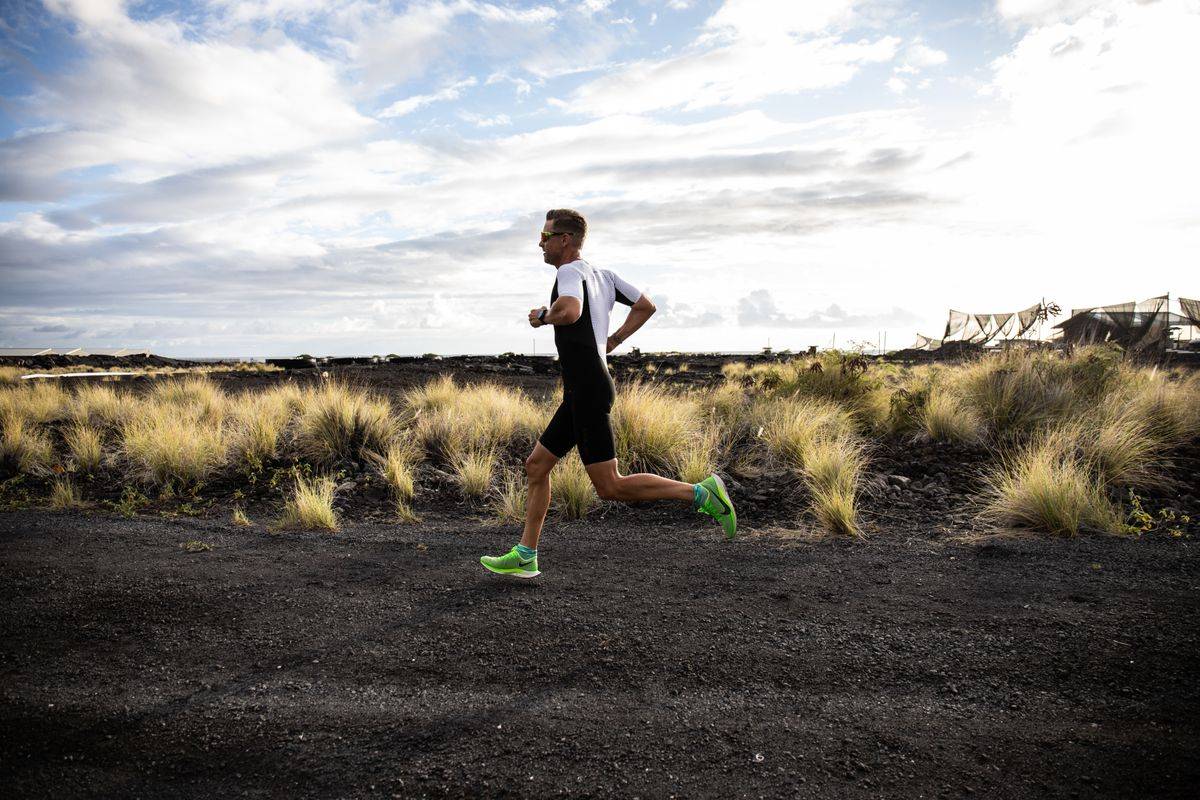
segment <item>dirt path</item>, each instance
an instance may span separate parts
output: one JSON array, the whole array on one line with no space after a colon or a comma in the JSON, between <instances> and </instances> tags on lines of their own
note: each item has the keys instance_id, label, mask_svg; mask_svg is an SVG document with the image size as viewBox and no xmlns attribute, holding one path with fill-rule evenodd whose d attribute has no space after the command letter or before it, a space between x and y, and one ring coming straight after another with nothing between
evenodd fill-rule
<instances>
[{"instance_id":1,"label":"dirt path","mask_svg":"<svg viewBox=\"0 0 1200 800\"><path fill-rule=\"evenodd\" d=\"M444 519L412 528L356 524L335 536L269 534L220 522L19 512L0 515L0 773L6 796L277 797L441 796L846 797L1185 797L1200 783L1199 564L1188 542L1108 539L956 545L898 534L861 543L798 543L763 534L727 545L701 517L641 525L631 513L548 532L542 552L543 577L524 584L483 573L476 558L511 544L514 529ZM214 549L190 555L178 546L187 539L205 541Z\"/></svg>"}]
</instances>

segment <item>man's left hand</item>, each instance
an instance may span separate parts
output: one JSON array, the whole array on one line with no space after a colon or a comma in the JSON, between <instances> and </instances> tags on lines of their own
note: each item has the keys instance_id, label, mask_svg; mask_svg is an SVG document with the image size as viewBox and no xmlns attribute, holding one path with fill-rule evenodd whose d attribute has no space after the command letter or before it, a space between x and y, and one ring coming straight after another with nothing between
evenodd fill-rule
<instances>
[{"instance_id":1,"label":"man's left hand","mask_svg":"<svg viewBox=\"0 0 1200 800\"><path fill-rule=\"evenodd\" d=\"M606 354L611 352L622 343L622 340L618 339L615 334L608 336L607 341Z\"/></svg>"},{"instance_id":2,"label":"man's left hand","mask_svg":"<svg viewBox=\"0 0 1200 800\"><path fill-rule=\"evenodd\" d=\"M546 324L538 318L540 313L545 310L545 306L540 308L535 308L530 310L528 317L529 323L532 327L536 328Z\"/></svg>"}]
</instances>

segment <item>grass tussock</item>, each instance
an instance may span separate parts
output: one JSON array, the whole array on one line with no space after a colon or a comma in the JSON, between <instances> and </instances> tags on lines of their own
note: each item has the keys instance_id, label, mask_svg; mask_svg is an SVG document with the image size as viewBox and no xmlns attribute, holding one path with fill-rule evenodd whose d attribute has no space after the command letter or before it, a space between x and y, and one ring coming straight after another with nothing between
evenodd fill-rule
<instances>
[{"instance_id":1,"label":"grass tussock","mask_svg":"<svg viewBox=\"0 0 1200 800\"><path fill-rule=\"evenodd\" d=\"M143 483L156 486L199 484L221 470L227 462L228 444L224 424L206 420L207 411L203 405L185 405L173 407L168 403L148 403L138 410L123 426L120 446L122 455L136 479Z\"/></svg>"},{"instance_id":2,"label":"grass tussock","mask_svg":"<svg viewBox=\"0 0 1200 800\"><path fill-rule=\"evenodd\" d=\"M258 394L239 396L230 415L230 445L232 456L237 463L250 468L257 468L279 457L285 431L295 411L299 408L301 395L297 388L289 385Z\"/></svg>"},{"instance_id":3,"label":"grass tussock","mask_svg":"<svg viewBox=\"0 0 1200 800\"><path fill-rule=\"evenodd\" d=\"M49 506L54 509L77 509L85 506L79 490L69 478L59 478L53 482L49 498Z\"/></svg>"},{"instance_id":4,"label":"grass tussock","mask_svg":"<svg viewBox=\"0 0 1200 800\"><path fill-rule=\"evenodd\" d=\"M50 474L53 465L54 453L52 442L47 434L27 419L11 412L0 413L0 425L3 429L0 439L0 464L4 464L10 470L33 476L44 476Z\"/></svg>"},{"instance_id":5,"label":"grass tussock","mask_svg":"<svg viewBox=\"0 0 1200 800\"><path fill-rule=\"evenodd\" d=\"M403 405L414 420L417 439L432 456L450 463L466 452L525 450L531 447L545 422L543 411L520 390L489 383L460 387L448 375L407 393Z\"/></svg>"},{"instance_id":6,"label":"grass tussock","mask_svg":"<svg viewBox=\"0 0 1200 800\"><path fill-rule=\"evenodd\" d=\"M90 474L95 473L100 467L104 458L103 438L100 431L86 424L75 424L65 430L64 440L72 462L78 471Z\"/></svg>"},{"instance_id":7,"label":"grass tussock","mask_svg":"<svg viewBox=\"0 0 1200 800\"><path fill-rule=\"evenodd\" d=\"M970 364L948 371L948 387L967 407L975 409L990 432L998 439L1008 441L1026 439L1045 427L1087 411L1129 376L1132 367L1123 363L1121 353L1111 348L1098 346L1079 349L1069 355L1047 352L1004 351L986 356Z\"/></svg>"},{"instance_id":8,"label":"grass tussock","mask_svg":"<svg viewBox=\"0 0 1200 800\"><path fill-rule=\"evenodd\" d=\"M1057 431L1021 447L989 476L984 518L1003 527L1026 529L1073 537L1084 527L1100 531L1121 532L1122 522L1118 508L1109 499L1102 482L1075 451L1068 439L1071 434Z\"/></svg>"},{"instance_id":9,"label":"grass tussock","mask_svg":"<svg viewBox=\"0 0 1200 800\"><path fill-rule=\"evenodd\" d=\"M718 429L714 426L696 434L684 448L677 460L675 470L679 480L689 483L698 483L717 471L718 437Z\"/></svg>"},{"instance_id":10,"label":"grass tussock","mask_svg":"<svg viewBox=\"0 0 1200 800\"><path fill-rule=\"evenodd\" d=\"M253 524L251 520L247 516L241 507L235 507L232 513L231 522L234 526L241 527L247 527Z\"/></svg>"},{"instance_id":11,"label":"grass tussock","mask_svg":"<svg viewBox=\"0 0 1200 800\"><path fill-rule=\"evenodd\" d=\"M335 531L339 529L339 521L333 507L335 487L334 481L327 477L317 477L310 479L298 475L292 495L286 502L279 523L279 528L289 530L322 530Z\"/></svg>"},{"instance_id":12,"label":"grass tussock","mask_svg":"<svg viewBox=\"0 0 1200 800\"><path fill-rule=\"evenodd\" d=\"M85 384L77 387L70 401L69 416L75 423L94 427L106 433L116 433L137 405L129 395L116 391L112 386L100 384Z\"/></svg>"},{"instance_id":13,"label":"grass tussock","mask_svg":"<svg viewBox=\"0 0 1200 800\"><path fill-rule=\"evenodd\" d=\"M37 383L23 382L14 386L0 390L0 415L18 418L31 425L42 425L64 419L69 411L69 394L60 386L54 383Z\"/></svg>"},{"instance_id":14,"label":"grass tussock","mask_svg":"<svg viewBox=\"0 0 1200 800\"><path fill-rule=\"evenodd\" d=\"M0 385L16 385L22 383L21 376L27 372L22 368L11 366L0 366Z\"/></svg>"},{"instance_id":15,"label":"grass tussock","mask_svg":"<svg viewBox=\"0 0 1200 800\"><path fill-rule=\"evenodd\" d=\"M700 403L695 398L673 392L660 386L636 381L621 388L617 395L612 414L618 459L632 471L676 472L685 461L694 462L713 458L712 452L703 448L715 446L715 440L704 436L704 418Z\"/></svg>"},{"instance_id":16,"label":"grass tussock","mask_svg":"<svg viewBox=\"0 0 1200 800\"><path fill-rule=\"evenodd\" d=\"M568 520L576 520L585 518L587 514L599 501L590 477L576 452L574 450L557 463L551 474L552 490L552 497L561 515Z\"/></svg>"},{"instance_id":17,"label":"grass tussock","mask_svg":"<svg viewBox=\"0 0 1200 800\"><path fill-rule=\"evenodd\" d=\"M983 422L976 413L955 396L943 389L935 387L929 391L919 415L921 433L930 440L973 444L982 440L984 430Z\"/></svg>"},{"instance_id":18,"label":"grass tussock","mask_svg":"<svg viewBox=\"0 0 1200 800\"><path fill-rule=\"evenodd\" d=\"M808 398L759 401L753 415L759 422L762 437L770 453L779 458L794 470L803 471L809 454L816 443L823 439L838 439L850 436L855 429L855 423L848 411L834 402Z\"/></svg>"},{"instance_id":19,"label":"grass tussock","mask_svg":"<svg viewBox=\"0 0 1200 800\"><path fill-rule=\"evenodd\" d=\"M805 398L835 403L845 409L857 423L867 429L877 428L886 417L888 410L888 394L882 391L882 383L878 374L872 371L868 362L856 354L837 351L828 351L815 357L794 359L783 362L755 365L747 369L740 379L748 388L761 396L784 398Z\"/></svg>"},{"instance_id":20,"label":"grass tussock","mask_svg":"<svg viewBox=\"0 0 1200 800\"><path fill-rule=\"evenodd\" d=\"M372 459L376 464L382 477L396 499L404 503L411 503L415 493L415 469L421 455L409 440L403 443L397 442L391 443L383 455L371 454Z\"/></svg>"},{"instance_id":21,"label":"grass tussock","mask_svg":"<svg viewBox=\"0 0 1200 800\"><path fill-rule=\"evenodd\" d=\"M451 463L455 479L464 497L471 499L479 499L485 497L491 489L498 458L497 452L493 449L469 449L456 454Z\"/></svg>"},{"instance_id":22,"label":"grass tussock","mask_svg":"<svg viewBox=\"0 0 1200 800\"><path fill-rule=\"evenodd\" d=\"M847 535L860 535L860 528L857 518L857 498L863 472L866 465L866 451L862 442L848 434L834 438L823 438L813 442L806 455L802 475L810 493L812 509L819 523L830 532Z\"/></svg>"},{"instance_id":23,"label":"grass tussock","mask_svg":"<svg viewBox=\"0 0 1200 800\"><path fill-rule=\"evenodd\" d=\"M394 501L394 508L397 522L404 524L412 524L419 523L421 519L410 502L396 498Z\"/></svg>"},{"instance_id":24,"label":"grass tussock","mask_svg":"<svg viewBox=\"0 0 1200 800\"><path fill-rule=\"evenodd\" d=\"M156 383L150 394L149 403L160 408L166 407L175 409L206 425L222 425L230 408L230 400L223 390L204 375L189 375L182 378L168 378Z\"/></svg>"},{"instance_id":25,"label":"grass tussock","mask_svg":"<svg viewBox=\"0 0 1200 800\"><path fill-rule=\"evenodd\" d=\"M358 461L364 458L367 451L383 453L399 431L399 424L387 400L335 381L327 381L303 392L296 424L296 447L302 456L317 465L330 465L340 461Z\"/></svg>"},{"instance_id":26,"label":"grass tussock","mask_svg":"<svg viewBox=\"0 0 1200 800\"><path fill-rule=\"evenodd\" d=\"M497 490L492 508L494 514L497 519L504 522L523 522L525 518L528 493L527 483L523 475L513 472L506 472Z\"/></svg>"}]
</instances>

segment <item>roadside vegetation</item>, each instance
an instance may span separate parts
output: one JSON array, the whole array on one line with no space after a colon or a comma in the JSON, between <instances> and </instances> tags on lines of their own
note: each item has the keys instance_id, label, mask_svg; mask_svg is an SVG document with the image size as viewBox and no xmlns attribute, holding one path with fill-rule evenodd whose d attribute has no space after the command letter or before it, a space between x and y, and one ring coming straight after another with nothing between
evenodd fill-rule
<instances>
[{"instance_id":1,"label":"roadside vegetation","mask_svg":"<svg viewBox=\"0 0 1200 800\"><path fill-rule=\"evenodd\" d=\"M1173 464L1178 452L1200 438L1200 377L1137 364L1111 348L1093 347L1070 353L1009 351L958 364L900 366L835 352L774 363L727 363L718 382L688 388L671 385L660 369L621 383L612 417L623 472L648 471L695 483L715 471L747 484L764 474L779 475L795 489L789 498L812 527L839 535L865 535L873 528L861 505L872 479L872 456L881 446L938 445L979 460L986 476L977 496L979 519L997 528L1019 528L1059 535L1145 530L1135 495L1176 480ZM260 392L229 394L201 373L163 377L141 392L118 383L32 383L10 372L0 373L0 480L60 509L89 504L131 515L167 497L179 513L200 513L215 494L230 497L239 510L246 498L279 503L282 527L337 529L334 495L374 492L396 521L419 522L417 509L426 498L446 497L509 523L524 519L523 462L560 399L489 383L462 384L447 375L390 397L328 378L303 387L284 379ZM552 472L552 505L563 518L584 519L600 502L574 453Z\"/></svg>"}]
</instances>

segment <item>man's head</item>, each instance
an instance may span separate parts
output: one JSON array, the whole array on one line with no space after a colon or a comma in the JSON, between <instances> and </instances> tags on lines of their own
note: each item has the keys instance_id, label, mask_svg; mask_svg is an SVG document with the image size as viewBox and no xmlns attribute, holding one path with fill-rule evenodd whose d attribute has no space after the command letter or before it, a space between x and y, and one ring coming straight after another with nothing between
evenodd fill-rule
<instances>
[{"instance_id":1,"label":"man's head","mask_svg":"<svg viewBox=\"0 0 1200 800\"><path fill-rule=\"evenodd\" d=\"M546 221L542 229L540 245L544 255L544 261L557 267L577 259L588 229L586 221L579 212L569 209L553 209L547 212Z\"/></svg>"}]
</instances>

